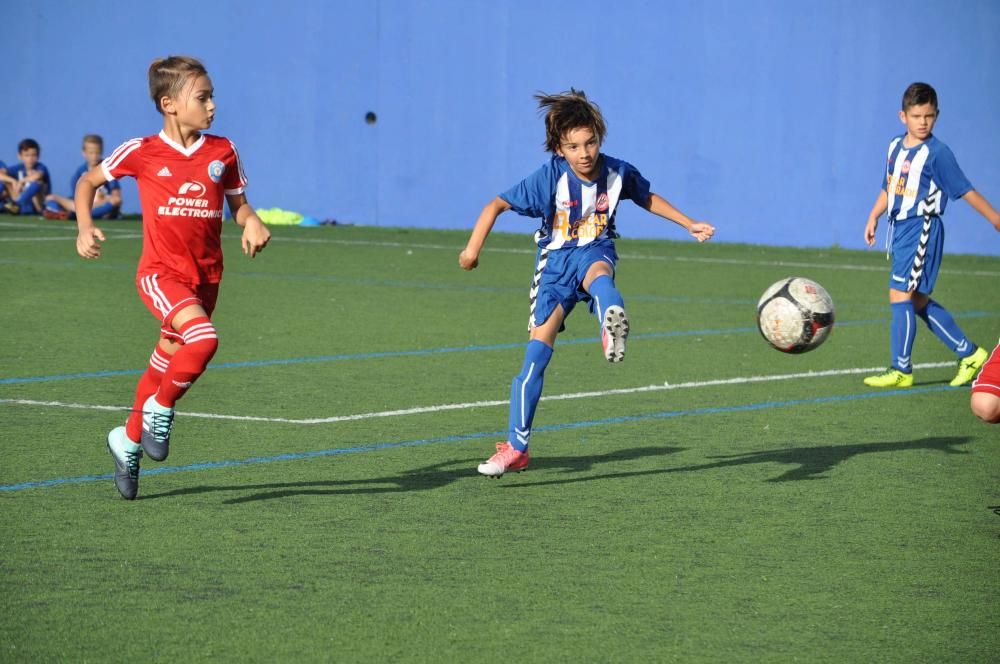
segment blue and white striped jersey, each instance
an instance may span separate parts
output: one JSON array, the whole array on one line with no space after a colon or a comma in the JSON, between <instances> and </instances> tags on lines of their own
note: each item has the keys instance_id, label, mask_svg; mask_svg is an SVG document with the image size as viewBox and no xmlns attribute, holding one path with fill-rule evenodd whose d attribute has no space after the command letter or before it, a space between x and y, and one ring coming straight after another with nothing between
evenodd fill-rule
<instances>
[{"instance_id":1,"label":"blue and white striped jersey","mask_svg":"<svg viewBox=\"0 0 1000 664\"><path fill-rule=\"evenodd\" d=\"M620 200L629 199L644 207L648 204L650 184L635 167L624 161L602 154L600 174L594 183L579 179L564 158L556 156L522 181L499 196L518 213L524 216L542 219L542 224L535 234L535 240L540 248L555 249L582 246L603 238L613 239L618 237L615 227L615 213Z\"/></svg>"},{"instance_id":2,"label":"blue and white striped jersey","mask_svg":"<svg viewBox=\"0 0 1000 664\"><path fill-rule=\"evenodd\" d=\"M973 188L959 166L950 148L932 135L921 144L908 148L903 146L903 135L890 141L886 171L881 188L887 192L888 200L887 214L890 222L897 222L926 215L942 216L948 199L959 199Z\"/></svg>"}]
</instances>

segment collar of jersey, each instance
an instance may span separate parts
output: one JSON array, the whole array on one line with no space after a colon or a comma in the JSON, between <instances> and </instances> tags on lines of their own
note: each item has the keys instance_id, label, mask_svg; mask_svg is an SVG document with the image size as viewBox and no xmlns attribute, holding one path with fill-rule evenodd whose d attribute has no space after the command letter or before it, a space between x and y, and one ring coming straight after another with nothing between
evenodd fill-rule
<instances>
[{"instance_id":1,"label":"collar of jersey","mask_svg":"<svg viewBox=\"0 0 1000 664\"><path fill-rule=\"evenodd\" d=\"M930 134L925 140L915 145L911 146L906 146L905 141L906 134L902 134L900 141L900 145L903 150L915 150L925 145L927 145L934 139L934 135Z\"/></svg>"},{"instance_id":2,"label":"collar of jersey","mask_svg":"<svg viewBox=\"0 0 1000 664\"><path fill-rule=\"evenodd\" d=\"M170 147L187 157L189 157L200 148L205 141L205 137L203 133L190 147L186 148L176 142L167 135L162 129L158 135L161 140Z\"/></svg>"}]
</instances>

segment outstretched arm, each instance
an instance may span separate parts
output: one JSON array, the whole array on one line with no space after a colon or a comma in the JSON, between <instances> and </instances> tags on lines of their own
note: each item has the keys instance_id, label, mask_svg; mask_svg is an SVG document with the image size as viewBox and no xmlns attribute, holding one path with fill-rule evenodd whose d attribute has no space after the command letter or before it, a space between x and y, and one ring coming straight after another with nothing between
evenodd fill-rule
<instances>
[{"instance_id":1,"label":"outstretched arm","mask_svg":"<svg viewBox=\"0 0 1000 664\"><path fill-rule=\"evenodd\" d=\"M479 216L465 248L459 255L459 265L466 270L471 270L478 266L479 255L486 240L498 216L505 211L511 209L511 205L498 196L484 207Z\"/></svg>"},{"instance_id":2,"label":"outstretched arm","mask_svg":"<svg viewBox=\"0 0 1000 664\"><path fill-rule=\"evenodd\" d=\"M675 223L686 229L692 236L700 242L704 242L708 240L714 235L715 227L707 222L698 222L691 219L666 200L655 193L650 192L649 198L644 208L650 212Z\"/></svg>"},{"instance_id":3,"label":"outstretched arm","mask_svg":"<svg viewBox=\"0 0 1000 664\"><path fill-rule=\"evenodd\" d=\"M76 245L78 254L85 258L99 258L101 253L101 245L98 243L106 240L102 231L94 225L91 213L91 206L97 189L107 181L100 164L99 164L78 179L75 191L74 202L77 216L78 234Z\"/></svg>"},{"instance_id":4,"label":"outstretched arm","mask_svg":"<svg viewBox=\"0 0 1000 664\"><path fill-rule=\"evenodd\" d=\"M244 193L225 196L235 222L244 229L241 242L244 253L252 257L261 252L269 241L271 235L269 230L260 219L248 202Z\"/></svg>"},{"instance_id":5,"label":"outstretched arm","mask_svg":"<svg viewBox=\"0 0 1000 664\"><path fill-rule=\"evenodd\" d=\"M1000 230L1000 214L992 206L989 201L975 190L971 190L962 197L966 202L990 222L998 232Z\"/></svg>"},{"instance_id":6,"label":"outstretched arm","mask_svg":"<svg viewBox=\"0 0 1000 664\"><path fill-rule=\"evenodd\" d=\"M870 212L869 217L864 232L864 238L868 246L873 246L875 242L876 231L879 218L887 211L888 205L887 191L882 189L877 199Z\"/></svg>"}]
</instances>

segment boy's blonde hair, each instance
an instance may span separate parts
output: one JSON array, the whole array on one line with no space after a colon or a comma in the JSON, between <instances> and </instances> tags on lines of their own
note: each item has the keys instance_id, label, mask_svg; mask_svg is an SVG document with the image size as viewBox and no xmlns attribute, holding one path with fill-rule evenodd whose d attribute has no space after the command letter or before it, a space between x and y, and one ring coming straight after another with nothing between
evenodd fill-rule
<instances>
[{"instance_id":1,"label":"boy's blonde hair","mask_svg":"<svg viewBox=\"0 0 1000 664\"><path fill-rule=\"evenodd\" d=\"M553 154L559 149L563 136L574 129L585 127L592 130L602 145L607 132L606 123L598 106L587 98L584 91L572 88L567 92L552 94L539 93L534 96L539 104L539 110L545 114L545 126L546 134L545 149Z\"/></svg>"},{"instance_id":2,"label":"boy's blonde hair","mask_svg":"<svg viewBox=\"0 0 1000 664\"><path fill-rule=\"evenodd\" d=\"M158 111L162 114L161 99L166 96L176 98L180 93L189 79L207 74L206 68L198 59L188 56L169 56L165 58L154 60L151 64L148 71L148 78L150 95Z\"/></svg>"},{"instance_id":3,"label":"boy's blonde hair","mask_svg":"<svg viewBox=\"0 0 1000 664\"><path fill-rule=\"evenodd\" d=\"M83 137L82 142L82 148L89 144L93 144L98 146L103 149L103 140L101 136L96 134L88 134Z\"/></svg>"}]
</instances>

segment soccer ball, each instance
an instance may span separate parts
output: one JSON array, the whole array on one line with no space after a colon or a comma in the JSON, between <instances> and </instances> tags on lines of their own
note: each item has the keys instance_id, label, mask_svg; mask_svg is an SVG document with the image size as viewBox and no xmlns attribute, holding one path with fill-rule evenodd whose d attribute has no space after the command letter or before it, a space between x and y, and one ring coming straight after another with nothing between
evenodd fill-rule
<instances>
[{"instance_id":1,"label":"soccer ball","mask_svg":"<svg viewBox=\"0 0 1000 664\"><path fill-rule=\"evenodd\" d=\"M832 329L835 317L833 301L825 289L814 281L799 277L789 277L774 283L764 292L757 305L757 322L760 333L771 346L780 351L790 353L803 353L813 350L823 343Z\"/></svg>"}]
</instances>

